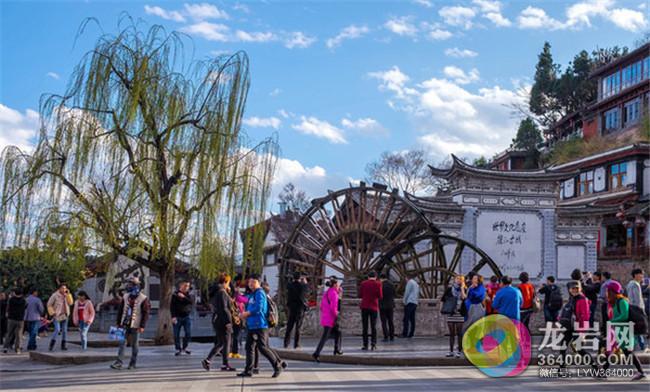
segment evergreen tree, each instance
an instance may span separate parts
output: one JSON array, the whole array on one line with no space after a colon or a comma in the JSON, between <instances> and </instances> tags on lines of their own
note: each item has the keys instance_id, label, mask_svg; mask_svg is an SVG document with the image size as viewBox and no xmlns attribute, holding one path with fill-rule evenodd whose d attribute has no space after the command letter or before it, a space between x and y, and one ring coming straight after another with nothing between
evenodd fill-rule
<instances>
[{"instance_id":1,"label":"evergreen tree","mask_svg":"<svg viewBox=\"0 0 650 392\"><path fill-rule=\"evenodd\" d=\"M559 117L558 111L559 107L556 94L557 90L559 66L554 63L551 52L551 45L546 41L542 51L539 55L534 79L534 83L531 89L529 104L530 111L541 118L542 124L549 125L556 121Z\"/></svg>"}]
</instances>

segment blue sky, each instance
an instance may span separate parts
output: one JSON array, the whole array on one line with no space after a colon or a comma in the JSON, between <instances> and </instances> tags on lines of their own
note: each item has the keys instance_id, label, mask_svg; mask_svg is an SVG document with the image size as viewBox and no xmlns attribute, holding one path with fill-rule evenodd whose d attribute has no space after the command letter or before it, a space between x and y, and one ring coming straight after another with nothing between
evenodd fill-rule
<instances>
[{"instance_id":1,"label":"blue sky","mask_svg":"<svg viewBox=\"0 0 650 392\"><path fill-rule=\"evenodd\" d=\"M73 45L77 30L84 17L96 17L106 33L116 31L119 14L124 11L151 24L161 24L169 29L183 31L192 37L197 58L245 49L250 58L252 82L245 117L245 129L256 140L277 131L282 152L275 183L275 191L290 180L314 197L364 177L364 166L385 151L425 148L433 165L452 153L467 157L491 156L509 145L519 121L507 106L525 99L544 40L550 42L555 60L564 65L579 51L616 45L629 47L648 30L649 1L601 0L567 1L414 1L363 1L203 2L147 1L23 2L3 1L0 5L0 148L12 143L28 148L33 142L38 119L36 111L41 93L63 93L71 71L101 32L93 26Z\"/></svg>"}]
</instances>

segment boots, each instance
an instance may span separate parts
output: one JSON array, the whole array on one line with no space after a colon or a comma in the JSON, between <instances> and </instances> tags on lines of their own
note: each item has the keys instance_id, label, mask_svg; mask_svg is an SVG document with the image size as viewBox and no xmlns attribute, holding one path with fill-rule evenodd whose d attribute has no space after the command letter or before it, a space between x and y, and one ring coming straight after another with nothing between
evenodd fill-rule
<instances>
[{"instance_id":1,"label":"boots","mask_svg":"<svg viewBox=\"0 0 650 392\"><path fill-rule=\"evenodd\" d=\"M50 340L49 347L49 351L53 351L56 341L54 340Z\"/></svg>"},{"instance_id":2,"label":"boots","mask_svg":"<svg viewBox=\"0 0 650 392\"><path fill-rule=\"evenodd\" d=\"M63 340L61 342L61 350L63 351L67 351L66 342L67 341Z\"/></svg>"}]
</instances>

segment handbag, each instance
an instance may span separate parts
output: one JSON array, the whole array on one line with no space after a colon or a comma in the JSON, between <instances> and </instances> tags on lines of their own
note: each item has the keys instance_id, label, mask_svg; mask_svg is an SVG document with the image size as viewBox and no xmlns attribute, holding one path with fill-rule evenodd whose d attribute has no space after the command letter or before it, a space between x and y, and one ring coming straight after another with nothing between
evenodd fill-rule
<instances>
[{"instance_id":1,"label":"handbag","mask_svg":"<svg viewBox=\"0 0 650 392\"><path fill-rule=\"evenodd\" d=\"M452 315L456 312L457 308L457 298L452 295L448 295L450 296L446 296L443 302L441 309L441 314L450 315Z\"/></svg>"},{"instance_id":2,"label":"handbag","mask_svg":"<svg viewBox=\"0 0 650 392\"><path fill-rule=\"evenodd\" d=\"M542 308L541 302L536 293L535 295L532 302L533 302L533 312L539 312Z\"/></svg>"},{"instance_id":3,"label":"handbag","mask_svg":"<svg viewBox=\"0 0 650 392\"><path fill-rule=\"evenodd\" d=\"M109 329L109 340L124 341L125 339L125 330L126 329L113 326L112 325Z\"/></svg>"}]
</instances>

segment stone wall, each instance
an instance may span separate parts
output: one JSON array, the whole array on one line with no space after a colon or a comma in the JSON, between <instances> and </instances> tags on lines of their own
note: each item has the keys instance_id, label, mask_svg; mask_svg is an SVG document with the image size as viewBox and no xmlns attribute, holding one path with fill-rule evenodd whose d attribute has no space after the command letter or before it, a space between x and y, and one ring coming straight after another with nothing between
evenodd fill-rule
<instances>
[{"instance_id":1,"label":"stone wall","mask_svg":"<svg viewBox=\"0 0 650 392\"><path fill-rule=\"evenodd\" d=\"M631 271L636 268L642 268L647 276L650 271L650 260L639 260L635 261L631 260L599 260L598 263L597 269L601 271L608 271L612 273L612 277L620 282L625 286L631 279Z\"/></svg>"},{"instance_id":2,"label":"stone wall","mask_svg":"<svg viewBox=\"0 0 650 392\"><path fill-rule=\"evenodd\" d=\"M416 321L415 336L443 336L448 333L445 315L440 314L439 300L423 300L421 299L416 312ZM362 327L361 312L359 307L360 299L344 299L342 304L341 315L341 325L343 330L343 334L347 336L360 336L362 333ZM308 336L319 336L322 330L319 321L319 306L308 312L303 323L302 330L303 335ZM396 335L401 335L402 329L403 311L404 307L400 299L396 299L395 304L394 318L395 330ZM543 311L532 314L530 326L533 334L540 334L539 329L544 327L544 320ZM378 339L382 338L381 322L378 317L377 325ZM284 326L278 331L280 336L284 336Z\"/></svg>"}]
</instances>

